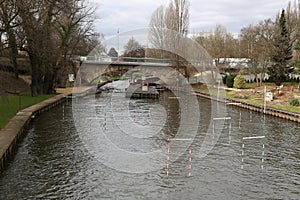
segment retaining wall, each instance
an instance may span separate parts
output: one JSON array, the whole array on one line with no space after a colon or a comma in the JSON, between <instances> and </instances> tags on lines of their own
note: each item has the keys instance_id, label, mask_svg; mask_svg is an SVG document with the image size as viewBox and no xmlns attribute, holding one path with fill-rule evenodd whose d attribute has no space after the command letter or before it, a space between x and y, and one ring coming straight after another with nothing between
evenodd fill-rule
<instances>
[{"instance_id":1,"label":"retaining wall","mask_svg":"<svg viewBox=\"0 0 300 200\"><path fill-rule=\"evenodd\" d=\"M36 116L45 111L50 109L66 100L66 96L69 94L60 94L29 107L25 109L19 111L8 123L4 128L0 130L0 170L3 169L7 161L13 153L17 146L20 139L27 131L32 121Z\"/></svg>"}]
</instances>

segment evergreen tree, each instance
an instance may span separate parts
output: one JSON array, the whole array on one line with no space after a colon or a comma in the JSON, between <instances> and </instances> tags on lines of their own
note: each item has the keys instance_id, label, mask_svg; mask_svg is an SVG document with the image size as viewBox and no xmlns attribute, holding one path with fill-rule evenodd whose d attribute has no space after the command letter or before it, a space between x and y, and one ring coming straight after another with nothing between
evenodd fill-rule
<instances>
[{"instance_id":1,"label":"evergreen tree","mask_svg":"<svg viewBox=\"0 0 300 200\"><path fill-rule=\"evenodd\" d=\"M286 79L288 72L288 66L289 62L292 58L292 43L290 37L290 33L286 25L285 10L282 10L281 16L280 17L278 21L277 19L277 30L278 30L274 37L274 53L272 57L273 65L271 69L270 67L270 75L274 77L276 82L280 83L286 80Z\"/></svg>"},{"instance_id":2,"label":"evergreen tree","mask_svg":"<svg viewBox=\"0 0 300 200\"><path fill-rule=\"evenodd\" d=\"M108 54L108 56L115 58L119 57L118 56L118 52L115 50L116 49L112 47L109 51Z\"/></svg>"},{"instance_id":3,"label":"evergreen tree","mask_svg":"<svg viewBox=\"0 0 300 200\"><path fill-rule=\"evenodd\" d=\"M298 51L297 52L297 54L299 55L300 52L300 28L299 26L298 31L297 41L294 47L294 50ZM300 66L300 61L299 56L298 57L297 55L297 57L294 61L293 63L294 65L295 66L299 68Z\"/></svg>"}]
</instances>

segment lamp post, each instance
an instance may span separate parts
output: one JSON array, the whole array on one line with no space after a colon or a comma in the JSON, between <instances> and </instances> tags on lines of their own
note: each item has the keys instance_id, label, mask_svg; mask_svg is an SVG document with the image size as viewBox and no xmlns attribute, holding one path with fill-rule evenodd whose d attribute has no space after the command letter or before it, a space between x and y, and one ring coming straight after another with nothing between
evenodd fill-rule
<instances>
[{"instance_id":1,"label":"lamp post","mask_svg":"<svg viewBox=\"0 0 300 200\"><path fill-rule=\"evenodd\" d=\"M120 31L118 27L117 29L117 44L118 52L118 56L117 61L119 62L120 61L119 58L119 53L120 49L119 48L119 35Z\"/></svg>"}]
</instances>

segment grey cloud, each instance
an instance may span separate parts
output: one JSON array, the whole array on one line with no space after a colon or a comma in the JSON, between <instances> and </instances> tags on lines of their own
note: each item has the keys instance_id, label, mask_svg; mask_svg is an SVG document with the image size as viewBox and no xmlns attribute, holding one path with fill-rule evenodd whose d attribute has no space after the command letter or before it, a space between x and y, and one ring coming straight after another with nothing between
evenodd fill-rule
<instances>
[{"instance_id":1,"label":"grey cloud","mask_svg":"<svg viewBox=\"0 0 300 200\"><path fill-rule=\"evenodd\" d=\"M224 2L224 0L190 0L191 7L190 10L190 28L191 32L211 31L217 24L221 24L227 27L228 31L234 33L238 32L243 27L251 23L257 23L262 20L270 18L274 19L276 15L281 9L286 7L289 1L290 0L282 0L278 1L272 0L230 0ZM123 31L128 31L137 28L143 28L148 26L152 12L160 5L167 5L170 0L128 0L124 1L116 0L93 0L94 2L98 2L99 6L98 15L102 18L96 25L98 31L100 31L106 35L115 35L118 26Z\"/></svg>"}]
</instances>

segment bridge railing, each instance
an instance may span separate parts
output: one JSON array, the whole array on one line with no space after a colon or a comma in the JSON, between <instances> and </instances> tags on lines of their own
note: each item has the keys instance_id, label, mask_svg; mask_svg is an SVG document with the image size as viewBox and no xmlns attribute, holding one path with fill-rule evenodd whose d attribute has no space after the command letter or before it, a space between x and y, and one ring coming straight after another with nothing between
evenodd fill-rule
<instances>
[{"instance_id":1,"label":"bridge railing","mask_svg":"<svg viewBox=\"0 0 300 200\"><path fill-rule=\"evenodd\" d=\"M143 57L145 58L131 57L121 57L123 56L117 57L99 56L83 56L79 58L81 61L94 62L131 62L135 62L152 63L164 63L169 64L173 61L171 59L159 58L151 58Z\"/></svg>"}]
</instances>

